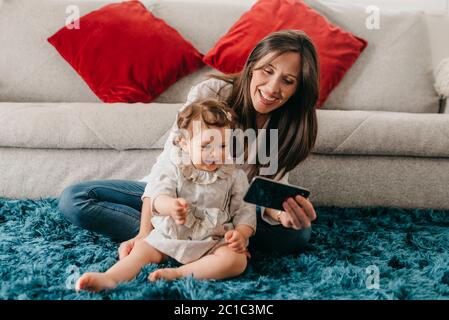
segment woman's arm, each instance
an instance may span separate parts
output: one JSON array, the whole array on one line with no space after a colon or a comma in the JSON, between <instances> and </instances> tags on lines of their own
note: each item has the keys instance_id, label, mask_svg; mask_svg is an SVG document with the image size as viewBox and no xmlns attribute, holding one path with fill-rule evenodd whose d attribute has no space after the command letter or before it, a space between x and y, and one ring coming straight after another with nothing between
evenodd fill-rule
<instances>
[{"instance_id":1,"label":"woman's arm","mask_svg":"<svg viewBox=\"0 0 449 320\"><path fill-rule=\"evenodd\" d=\"M230 230L225 234L225 238L228 243L228 247L239 253L244 253L249 243L249 238L255 234L257 221L256 210L256 206L243 201L243 198L249 186L246 174L243 170L239 170L235 176L234 183L233 181L230 203L230 208L234 230Z\"/></svg>"},{"instance_id":2,"label":"woman's arm","mask_svg":"<svg viewBox=\"0 0 449 320\"><path fill-rule=\"evenodd\" d=\"M267 216L270 220L270 222L275 222L271 224L280 224L278 217L279 210L274 209L270 208L264 208L263 212L262 214L265 221L267 221Z\"/></svg>"},{"instance_id":3,"label":"woman's arm","mask_svg":"<svg viewBox=\"0 0 449 320\"><path fill-rule=\"evenodd\" d=\"M246 174L243 170L238 170L233 183L232 187L230 203L230 210L232 218L233 223L236 229L238 225L248 240L256 231L257 218L256 213L256 206L243 201L244 196L249 187L249 185ZM247 229L252 230L248 235Z\"/></svg>"},{"instance_id":4,"label":"woman's arm","mask_svg":"<svg viewBox=\"0 0 449 320\"><path fill-rule=\"evenodd\" d=\"M278 225L282 223L279 219L279 210L274 209L270 208L261 207L261 216L263 220L269 224L274 225ZM287 173L278 181L284 183L288 183L289 173Z\"/></svg>"}]
</instances>

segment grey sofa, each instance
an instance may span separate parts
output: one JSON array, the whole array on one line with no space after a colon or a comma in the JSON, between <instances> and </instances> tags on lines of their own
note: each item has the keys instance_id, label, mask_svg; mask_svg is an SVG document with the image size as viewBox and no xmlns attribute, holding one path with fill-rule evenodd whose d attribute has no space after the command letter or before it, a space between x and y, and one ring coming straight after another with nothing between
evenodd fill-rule
<instances>
[{"instance_id":1,"label":"grey sofa","mask_svg":"<svg viewBox=\"0 0 449 320\"><path fill-rule=\"evenodd\" d=\"M318 110L319 134L314 153L291 173L289 182L309 188L312 192L312 201L319 206L390 206L406 208L449 208L449 111L434 90L430 47L423 13L386 12L382 22L387 32L368 30L363 23L365 15L363 8L348 4L308 0L310 5L334 23L367 40L369 46L330 96L322 109ZM0 198L37 198L58 196L68 184L91 179L140 179L148 173L162 147L170 127L191 86L203 80L213 69L206 67L180 80L150 104L103 104L46 40L65 23L67 5L78 5L81 15L103 6L107 1L58 0L5 0L0 3L0 115ZM193 1L141 1L156 15L174 27L204 55L248 8L251 3L227 4L206 3Z\"/></svg>"}]
</instances>

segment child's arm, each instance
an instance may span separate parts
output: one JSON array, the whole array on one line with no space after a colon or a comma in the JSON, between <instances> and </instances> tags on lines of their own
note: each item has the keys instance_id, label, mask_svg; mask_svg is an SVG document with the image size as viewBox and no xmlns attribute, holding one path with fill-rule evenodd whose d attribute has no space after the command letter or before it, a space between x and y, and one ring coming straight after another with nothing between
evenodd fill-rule
<instances>
[{"instance_id":1,"label":"child's arm","mask_svg":"<svg viewBox=\"0 0 449 320\"><path fill-rule=\"evenodd\" d=\"M154 198L153 208L157 213L159 215L170 216L174 219L177 224L183 224L186 222L186 218L188 210L188 205L186 200L182 198L174 198L168 195L162 194Z\"/></svg>"},{"instance_id":2,"label":"child's arm","mask_svg":"<svg viewBox=\"0 0 449 320\"><path fill-rule=\"evenodd\" d=\"M150 226L152 217L159 215L171 215L168 209L173 208L173 202L177 195L177 184L179 175L178 168L168 154L163 158L158 158L157 163L152 167L150 175L148 177L148 182L141 198L143 202L142 209L142 216L141 227L142 231L147 231L153 229Z\"/></svg>"}]
</instances>

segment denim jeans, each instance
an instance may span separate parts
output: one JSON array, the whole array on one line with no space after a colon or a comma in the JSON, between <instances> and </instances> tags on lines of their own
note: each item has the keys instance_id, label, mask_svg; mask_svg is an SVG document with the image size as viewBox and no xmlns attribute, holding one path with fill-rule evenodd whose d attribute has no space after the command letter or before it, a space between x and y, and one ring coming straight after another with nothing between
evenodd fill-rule
<instances>
[{"instance_id":1,"label":"denim jeans","mask_svg":"<svg viewBox=\"0 0 449 320\"><path fill-rule=\"evenodd\" d=\"M63 191L59 199L59 209L66 219L77 226L111 237L115 240L122 241L133 238L139 231L142 202L141 197L146 186L145 182L122 180L93 180L71 185ZM310 239L311 228L300 230L289 229L279 225L273 226L261 219L260 208L257 208L257 230L255 235L250 238L250 251L258 250L267 252L290 253L301 251Z\"/></svg>"}]
</instances>

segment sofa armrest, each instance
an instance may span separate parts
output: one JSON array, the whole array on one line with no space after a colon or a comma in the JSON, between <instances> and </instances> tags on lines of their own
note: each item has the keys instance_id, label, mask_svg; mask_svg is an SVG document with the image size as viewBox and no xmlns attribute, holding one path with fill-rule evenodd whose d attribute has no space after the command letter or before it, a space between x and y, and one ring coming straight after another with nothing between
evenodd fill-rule
<instances>
[{"instance_id":1,"label":"sofa armrest","mask_svg":"<svg viewBox=\"0 0 449 320\"><path fill-rule=\"evenodd\" d=\"M449 115L449 106L448 99L444 98L443 97L440 101L440 113L448 113Z\"/></svg>"}]
</instances>

